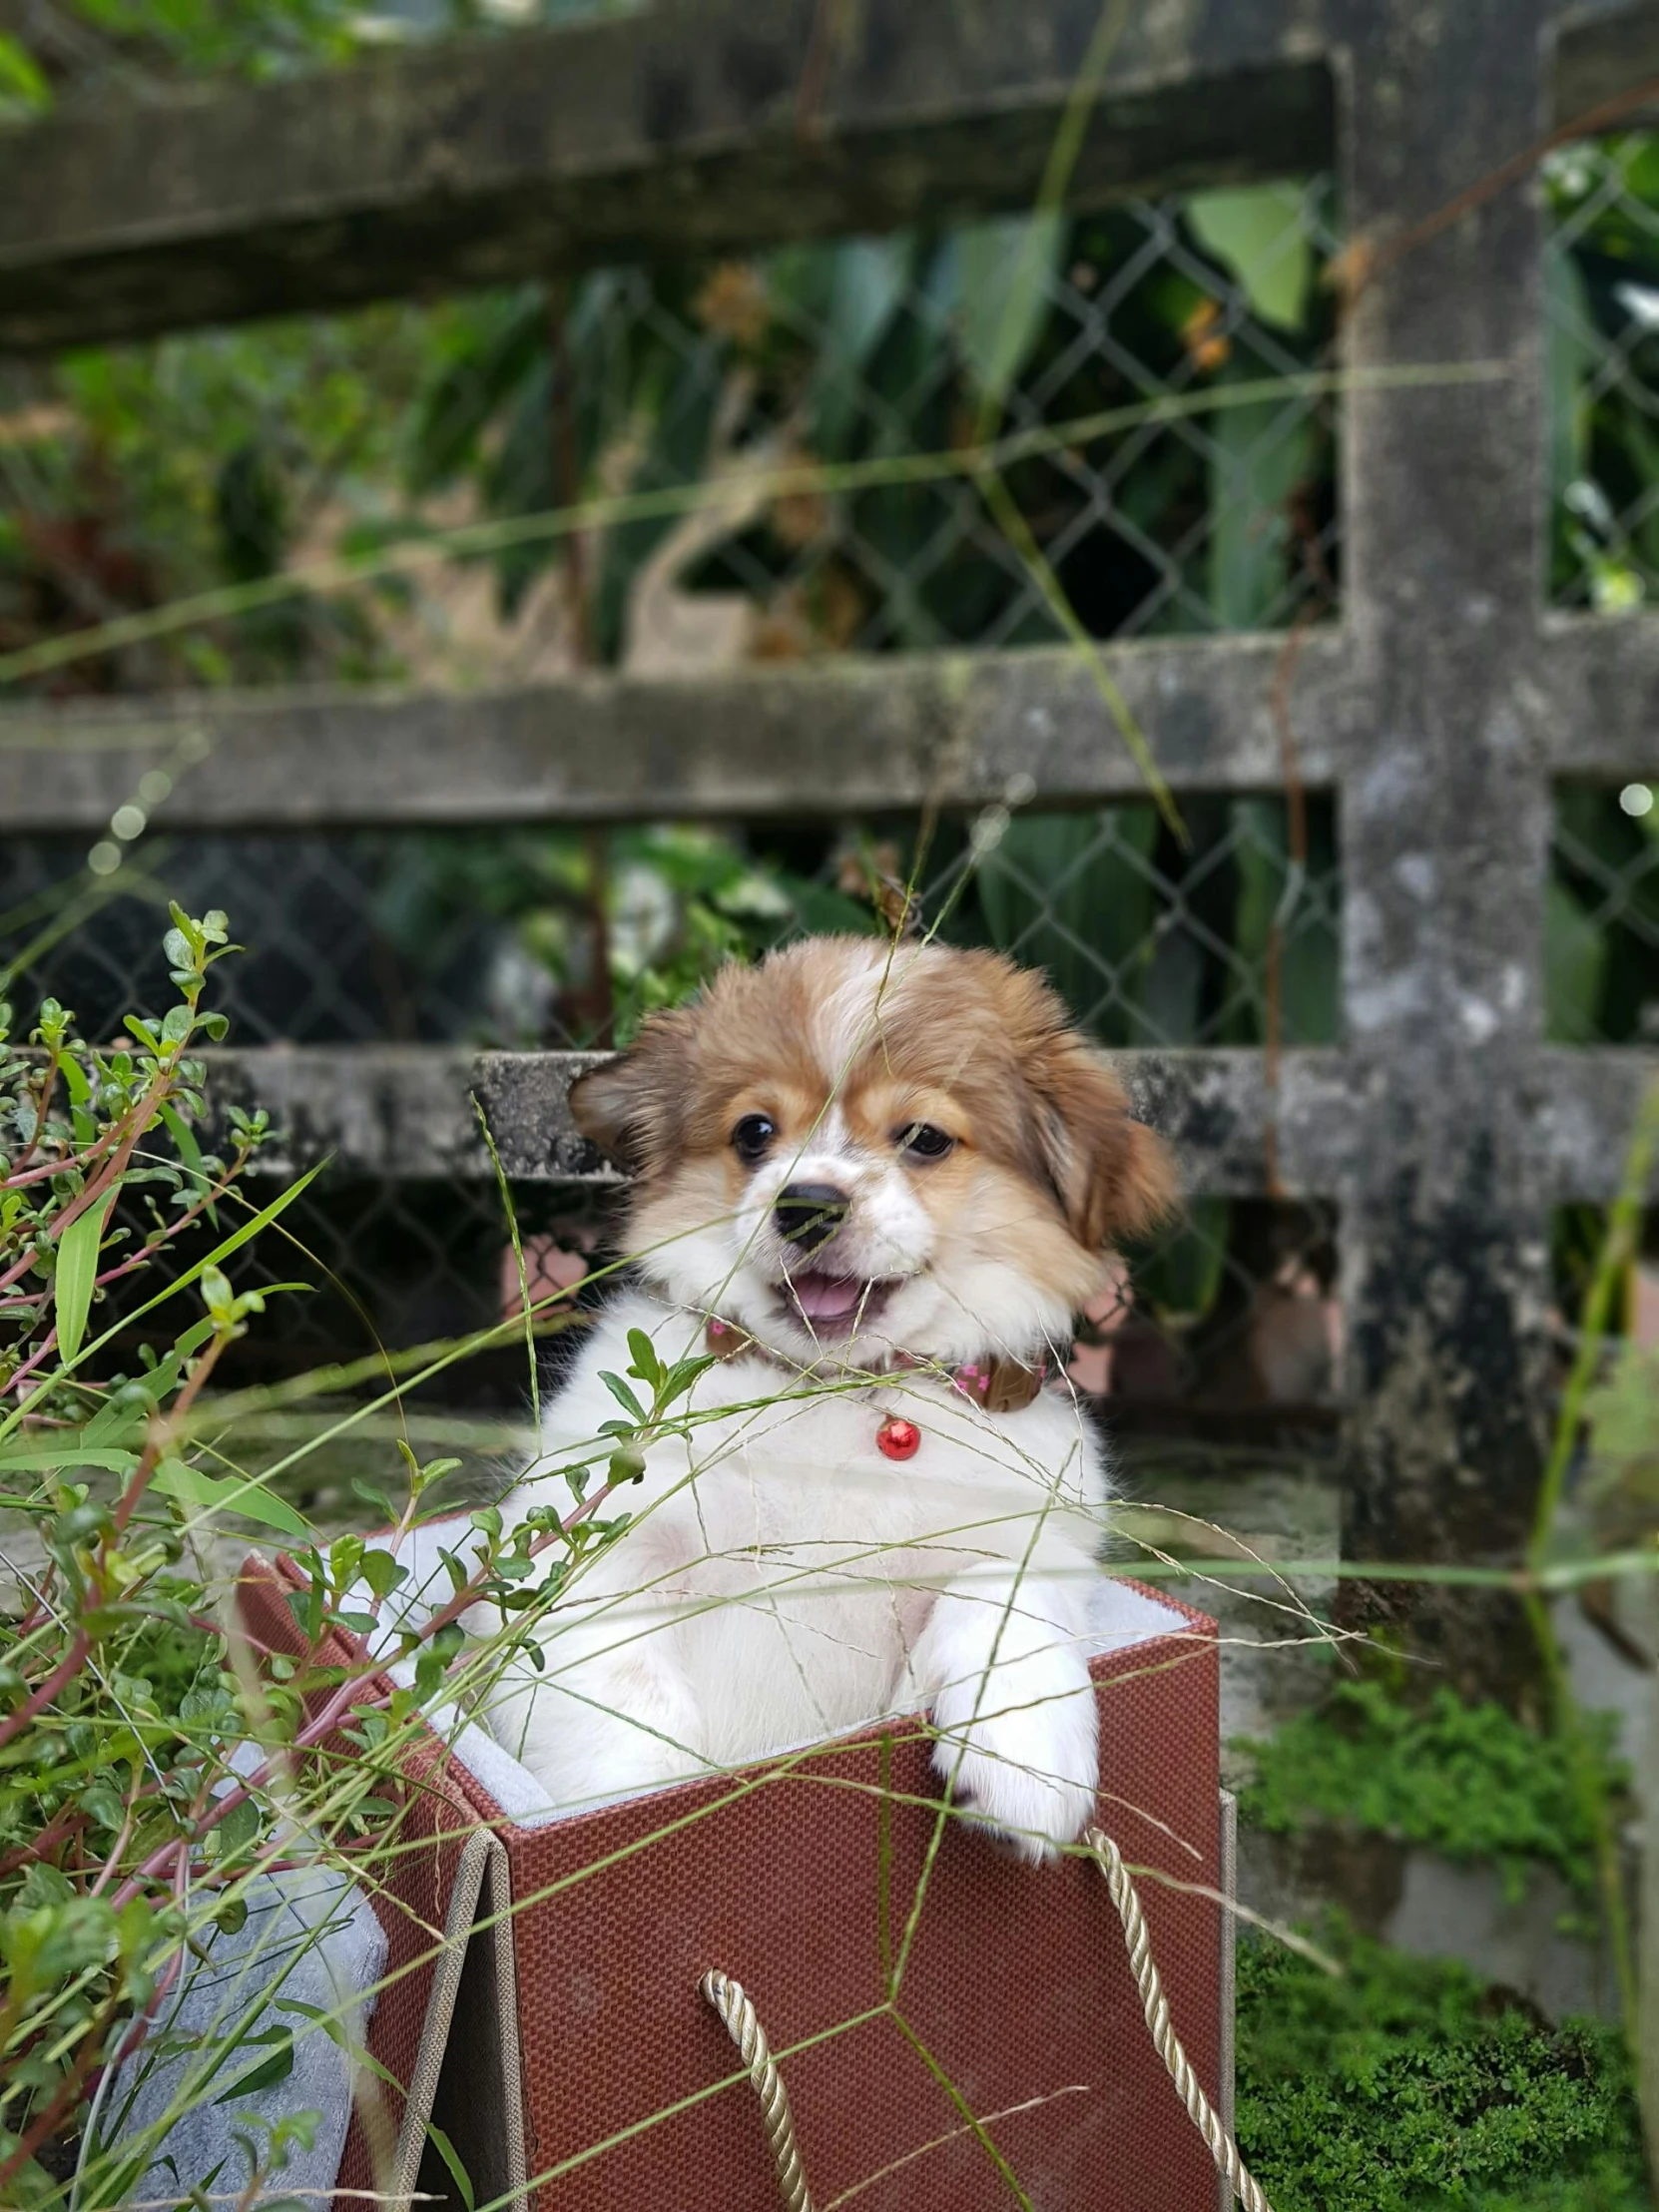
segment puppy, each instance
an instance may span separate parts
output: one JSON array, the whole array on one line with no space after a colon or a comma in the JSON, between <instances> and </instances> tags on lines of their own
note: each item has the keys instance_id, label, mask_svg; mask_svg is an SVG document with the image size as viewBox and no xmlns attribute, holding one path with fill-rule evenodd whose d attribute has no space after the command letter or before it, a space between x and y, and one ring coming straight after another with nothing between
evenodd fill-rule
<instances>
[{"instance_id":1,"label":"puppy","mask_svg":"<svg viewBox=\"0 0 1659 2212\"><path fill-rule=\"evenodd\" d=\"M721 972L698 1004L650 1018L633 1048L573 1086L576 1124L635 1177L627 1233L636 1282L606 1310L544 1420L543 1453L507 1509L565 1497L560 1471L584 1460L601 1477L618 1401L601 1377L630 1369L629 1332L643 1331L665 1366L694 1355L708 1361L643 1453L643 1476L605 1502L634 1516L622 1537L578 1570L542 1628L542 1666L509 1675L491 1712L493 1729L563 1805L590 1803L712 1771L925 1705L939 1734L935 1762L956 1803L1033 1859L1076 1837L1092 1815L1097 1775L1096 1714L1082 1649L1108 1484L1099 1446L1063 1380L1074 1315L1102 1286L1109 1240L1143 1232L1172 1208L1175 1176L1161 1141L1129 1116L1124 1090L1038 977L991 953L827 936Z\"/></svg>"}]
</instances>

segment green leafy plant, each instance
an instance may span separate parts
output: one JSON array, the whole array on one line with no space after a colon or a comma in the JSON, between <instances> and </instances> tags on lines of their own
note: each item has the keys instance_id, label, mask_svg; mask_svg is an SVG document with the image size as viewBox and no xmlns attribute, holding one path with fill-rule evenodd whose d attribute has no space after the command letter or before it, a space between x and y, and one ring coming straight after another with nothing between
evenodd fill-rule
<instances>
[{"instance_id":1,"label":"green leafy plant","mask_svg":"<svg viewBox=\"0 0 1659 2212\"><path fill-rule=\"evenodd\" d=\"M1395 1837L1462 1862L1491 1860L1501 1868L1513 1893L1522 1888L1528 1866L1549 1866L1586 1900L1595 1896L1598 1869L1575 1756L1559 1738L1541 1736L1496 1704L1467 1705L1448 1689L1437 1689L1421 1708L1408 1705L1381 1680L1365 1679L1337 1683L1321 1706L1288 1721L1271 1740L1241 1744L1256 1760L1256 1776L1241 1796L1241 1817L1268 1832L1288 1834L1320 1821ZM1603 1792L1622 1792L1628 1776L1612 1754L1612 1716L1590 1716L1587 1738Z\"/></svg>"},{"instance_id":2,"label":"green leafy plant","mask_svg":"<svg viewBox=\"0 0 1659 2212\"><path fill-rule=\"evenodd\" d=\"M1239 1956L1237 2124L1241 2150L1279 2212L1649 2212L1641 2145L1626 2053L1615 2027L1575 2020L1551 2028L1502 1990L1488 1988L1460 1964L1408 1958L1337 1925L1321 1933L1345 1969L1335 1977L1292 1951L1247 1938Z\"/></svg>"},{"instance_id":3,"label":"green leafy plant","mask_svg":"<svg viewBox=\"0 0 1659 2212\"><path fill-rule=\"evenodd\" d=\"M563 1474L568 1501L539 1504L512 1527L485 1505L446 1554L450 1599L397 1638L413 1686L394 1690L365 1663L341 1667L330 1637L368 1632L405 1577L395 1543L439 1510L456 1458L421 1460L403 1439L404 1497L357 1484L391 1535L321 1538L290 1502L230 1455L227 1400L208 1385L274 1292L237 1288L229 1272L253 1239L276 1225L309 1176L256 1208L241 1185L268 1132L265 1116L231 1114L228 1157L210 1150L201 1039L223 1035L223 1018L204 1004L212 972L232 951L225 916L174 911L166 947L178 1000L160 1017L130 1016L127 1045L88 1046L62 1007L46 1004L24 1043L0 1052L0 1490L12 1587L0 1611L0 2202L46 2206L78 2169L84 2204L115 2203L143 2169L149 2142L98 2142L87 2132L92 2082L142 2045L215 1927L235 1931L265 1870L297 1855L353 1873L398 1846L399 1768L429 1706L476 1690L522 1642L577 1568L629 1525L612 1495L634 1481L644 1443L680 1429L698 1360L666 1369L641 1339L626 1377L609 1378L620 1415ZM228 1517L282 1537L303 1571L293 1607L310 1657L253 1665L209 1540ZM337 2022L258 2029L245 2017L203 2055L193 2091L231 2104L287 2078L297 2036ZM296 2113L275 2128L235 2114L255 2182L278 2175L310 2122ZM354 1750L343 1771L305 1756L343 1736ZM165 1351L133 1328L179 1310Z\"/></svg>"}]
</instances>

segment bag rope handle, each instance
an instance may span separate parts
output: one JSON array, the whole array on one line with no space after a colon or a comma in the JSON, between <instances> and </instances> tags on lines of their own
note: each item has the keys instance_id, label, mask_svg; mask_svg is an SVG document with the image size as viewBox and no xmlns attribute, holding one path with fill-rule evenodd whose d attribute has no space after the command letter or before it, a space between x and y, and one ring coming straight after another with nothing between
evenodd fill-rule
<instances>
[{"instance_id":1,"label":"bag rope handle","mask_svg":"<svg viewBox=\"0 0 1659 2212\"><path fill-rule=\"evenodd\" d=\"M739 1981L716 1968L704 1974L699 1985L702 1994L717 2013L742 2057L761 2103L762 2118L775 2165L785 2212L814 2212L796 2136L793 2115L782 2077L753 2002Z\"/></svg>"},{"instance_id":2,"label":"bag rope handle","mask_svg":"<svg viewBox=\"0 0 1659 2212\"><path fill-rule=\"evenodd\" d=\"M1244 2164L1234 2139L1204 2094L1175 2029L1156 1965L1139 1897L1114 1841L1097 1826L1091 1826L1081 1839L1103 1874L1123 1929L1130 1963L1153 2044L1216 2165L1245 2212L1273 2212L1268 2198Z\"/></svg>"},{"instance_id":3,"label":"bag rope handle","mask_svg":"<svg viewBox=\"0 0 1659 2212\"><path fill-rule=\"evenodd\" d=\"M1081 1839L1105 1879L1122 1927L1130 1963L1153 2044L1218 2169L1245 2212L1273 2212L1269 2200L1244 2163L1234 2139L1204 2093L1173 2024L1137 1891L1114 1841L1097 1826L1091 1826ZM698 1986L717 2013L741 2055L759 2099L785 2212L814 2212L787 2092L752 2000L737 1980L717 1969L705 1973Z\"/></svg>"}]
</instances>

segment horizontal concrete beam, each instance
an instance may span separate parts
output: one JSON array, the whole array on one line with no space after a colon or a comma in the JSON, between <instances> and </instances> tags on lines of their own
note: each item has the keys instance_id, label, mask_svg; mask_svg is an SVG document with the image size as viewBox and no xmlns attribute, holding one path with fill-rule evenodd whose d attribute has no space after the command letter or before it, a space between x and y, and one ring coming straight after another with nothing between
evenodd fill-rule
<instances>
[{"instance_id":1,"label":"horizontal concrete beam","mask_svg":"<svg viewBox=\"0 0 1659 2212\"><path fill-rule=\"evenodd\" d=\"M1545 1164L1546 1188L1556 1201L1608 1201L1618 1193L1644 1099L1659 1081L1659 1054L1624 1046L1546 1049L1539 1054L1530 1077L1522 1084L1522 1105L1533 1126ZM1659 1170L1656 1166L1649 1194L1659 1198Z\"/></svg>"},{"instance_id":2,"label":"horizontal concrete beam","mask_svg":"<svg viewBox=\"0 0 1659 2212\"><path fill-rule=\"evenodd\" d=\"M280 1139L259 1156L264 1170L284 1175L330 1157L341 1174L400 1180L492 1179L495 1171L480 1132L474 1097L482 1107L506 1172L516 1180L599 1183L617 1179L570 1122L566 1093L576 1074L600 1056L575 1053L476 1053L456 1048L411 1046L322 1047L275 1046L207 1051L209 1105L219 1114L232 1105L266 1108Z\"/></svg>"},{"instance_id":3,"label":"horizontal concrete beam","mask_svg":"<svg viewBox=\"0 0 1659 2212\"><path fill-rule=\"evenodd\" d=\"M0 350L39 351L257 315L341 308L379 297L436 294L602 264L952 220L1030 204L1099 12L1098 0L1007 6L1003 0L868 0L837 10L807 0L666 0L620 21L421 46L341 71L262 86L197 85L158 101L75 110L0 138ZM1073 176L1079 205L1137 191L1306 173L1331 158L1333 89L1319 52L1322 0L1163 0L1130 10Z\"/></svg>"},{"instance_id":4,"label":"horizontal concrete beam","mask_svg":"<svg viewBox=\"0 0 1659 2212\"><path fill-rule=\"evenodd\" d=\"M567 821L831 815L1000 800L1101 801L1145 796L1145 784L1086 666L1068 648L1014 653L855 659L677 681L590 677L506 693L209 694L96 709L18 706L0 712L0 822L8 831L101 831L151 769L169 768L175 788L149 812L156 827L180 830L428 826ZM1168 784L1177 789L1263 788L1282 782L1273 689L1287 649L1281 638L1241 638L1110 647L1105 659ZM1335 632L1308 635L1297 657L1293 700L1302 777L1316 786L1333 778L1344 721L1342 642Z\"/></svg>"},{"instance_id":5,"label":"horizontal concrete beam","mask_svg":"<svg viewBox=\"0 0 1659 2212\"><path fill-rule=\"evenodd\" d=\"M475 1053L448 1047L277 1047L209 1052L210 1096L219 1105L265 1106L285 1140L264 1158L284 1173L331 1154L341 1173L395 1179L489 1179L494 1171L480 1136L472 1098L482 1104L507 1174L524 1182L614 1182L614 1174L575 1131L565 1101L570 1081L600 1056L580 1053ZM1137 1112L1175 1144L1189 1192L1251 1197L1268 1192L1269 1129L1275 1132L1280 1187L1287 1195L1340 1197L1366 1142L1361 1075L1343 1050L1319 1048L1285 1052L1276 1091L1269 1088L1263 1055L1249 1050L1140 1051L1115 1055ZM1608 1199L1617 1190L1642 1097L1659 1078L1659 1055L1622 1048L1543 1048L1533 1055L1519 1079L1519 1108L1532 1129L1544 1190L1555 1201Z\"/></svg>"},{"instance_id":6,"label":"horizontal concrete beam","mask_svg":"<svg viewBox=\"0 0 1659 2212\"><path fill-rule=\"evenodd\" d=\"M432 1047L271 1048L209 1052L210 1096L218 1105L265 1106L285 1140L266 1161L283 1173L331 1154L342 1173L400 1179L490 1178L494 1171L480 1136L472 1097L482 1104L507 1174L526 1181L600 1183L616 1179L569 1122L567 1085L596 1055L566 1053L481 1053ZM1341 1183L1358 1129L1342 1054L1310 1049L1284 1055L1277 1099L1270 1099L1261 1056L1247 1051L1140 1052L1117 1056L1139 1114L1172 1138L1191 1191L1248 1196L1267 1189L1267 1129L1276 1121L1282 1178L1287 1189L1315 1196Z\"/></svg>"},{"instance_id":7,"label":"horizontal concrete beam","mask_svg":"<svg viewBox=\"0 0 1659 2212\"><path fill-rule=\"evenodd\" d=\"M1545 647L1538 665L1547 706L1546 730L1550 764L1556 775L1609 783L1659 777L1659 614L1646 612L1626 617L1578 616L1545 618Z\"/></svg>"}]
</instances>

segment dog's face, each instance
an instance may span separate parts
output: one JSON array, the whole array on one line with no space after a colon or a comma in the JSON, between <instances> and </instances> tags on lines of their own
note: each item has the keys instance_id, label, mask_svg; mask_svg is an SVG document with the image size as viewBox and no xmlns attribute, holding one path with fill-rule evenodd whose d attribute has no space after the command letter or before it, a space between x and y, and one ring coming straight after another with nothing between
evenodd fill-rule
<instances>
[{"instance_id":1,"label":"dog's face","mask_svg":"<svg viewBox=\"0 0 1659 2212\"><path fill-rule=\"evenodd\" d=\"M1161 1140L1131 1117L1118 1078L1068 1024L1060 1001L1037 976L992 953L834 937L801 941L753 968L726 968L698 1004L650 1018L629 1051L572 1087L577 1127L636 1174L629 1246L647 1280L679 1304L741 1324L786 1357L879 1365L893 1352L949 1363L996 1351L1018 1358L1068 1343L1072 1316L1103 1284L1108 1245L1150 1227L1174 1205L1174 1170Z\"/></svg>"}]
</instances>

